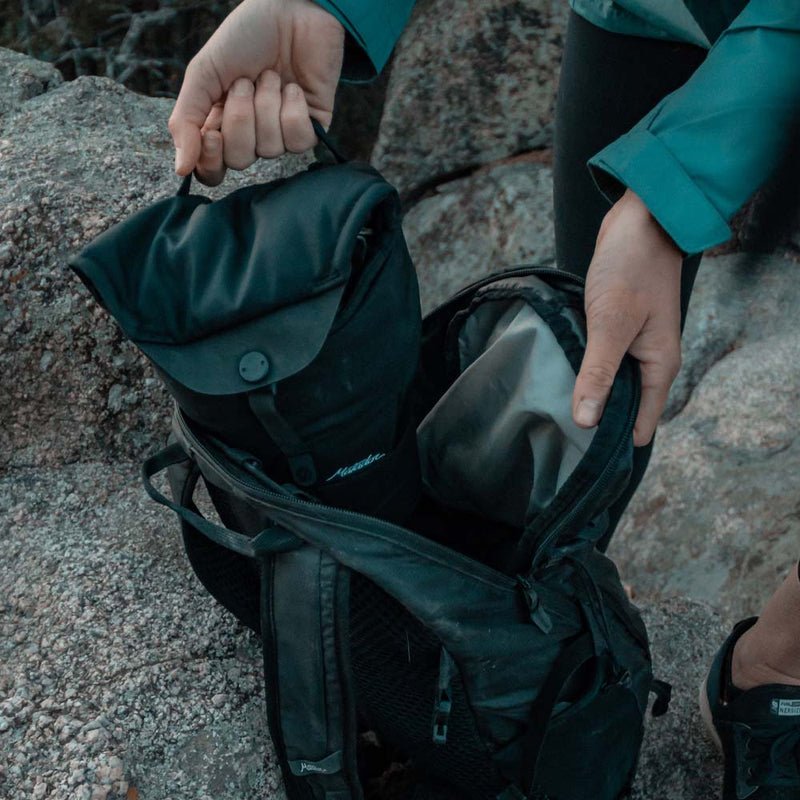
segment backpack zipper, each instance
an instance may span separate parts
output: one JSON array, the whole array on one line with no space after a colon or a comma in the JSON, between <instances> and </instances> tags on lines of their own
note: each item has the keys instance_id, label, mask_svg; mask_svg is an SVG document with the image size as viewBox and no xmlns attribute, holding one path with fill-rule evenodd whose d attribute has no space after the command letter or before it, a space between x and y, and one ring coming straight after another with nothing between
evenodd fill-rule
<instances>
[{"instance_id":1,"label":"backpack zipper","mask_svg":"<svg viewBox=\"0 0 800 800\"><path fill-rule=\"evenodd\" d=\"M316 512L323 512L330 521L343 523L342 517L353 521L354 525L349 527L359 533L365 533L365 527L369 529L368 536L383 531L396 540L400 534L405 538L412 537L420 542L412 548L422 555L487 583L498 589L511 593L517 591L518 583L515 579L484 564L449 549L440 553L441 548L433 542L406 528L401 527L372 516L289 495L283 495L236 474L188 428L182 413L178 410L175 416L182 438L189 446L189 454L193 459L195 453L199 453L222 473L228 481L246 492L259 498L279 501L279 509L296 506L298 511L305 507ZM252 458L248 475L253 475L254 467Z\"/></svg>"},{"instance_id":2,"label":"backpack zipper","mask_svg":"<svg viewBox=\"0 0 800 800\"><path fill-rule=\"evenodd\" d=\"M543 633L548 634L552 631L553 627L552 619L544 607L532 581L524 576L518 575L517 580L527 609L531 620Z\"/></svg>"},{"instance_id":3,"label":"backpack zipper","mask_svg":"<svg viewBox=\"0 0 800 800\"><path fill-rule=\"evenodd\" d=\"M494 282L510 278L525 277L530 275L555 277L572 283L581 288L585 288L585 280L581 277L557 268L531 265L520 265L494 273L477 280L458 291L426 314L423 323L444 308L457 300L475 292L479 289Z\"/></svg>"},{"instance_id":4,"label":"backpack zipper","mask_svg":"<svg viewBox=\"0 0 800 800\"><path fill-rule=\"evenodd\" d=\"M606 490L633 435L633 427L638 401L631 404L625 423L625 433L617 442L613 451L600 475L591 486L588 491L583 494L581 501L574 505L560 521L545 537L536 549L531 564L531 571L535 570L545 556L555 540L587 506ZM638 400L639 390L637 381L635 393Z\"/></svg>"},{"instance_id":5,"label":"backpack zipper","mask_svg":"<svg viewBox=\"0 0 800 800\"><path fill-rule=\"evenodd\" d=\"M200 441L188 426L178 408L175 416L184 440L215 465L230 481L259 496L291 505L306 506L318 512L322 510L328 514L341 515L363 523L367 523L373 533L376 529L387 531L395 537L399 534L421 538L418 534L406 528L388 523L376 517L294 496L283 495L265 487L262 483L255 483L231 472L228 466ZM477 577L498 588L508 592L521 591L532 620L545 633L552 629L552 622L541 604L530 580L519 576L515 579L484 564L454 551L449 551L434 559L451 566L454 562L463 564L461 570L472 577ZM475 281L457 292L426 315L423 323L449 304L497 281L526 276L551 276L583 288L586 280L576 275L556 268L531 265L522 265L497 272ZM237 464L251 475L258 476L257 461L249 456ZM545 541L548 545L564 525L558 525ZM620 460L624 439L615 450L617 456L614 466ZM434 543L424 539L423 550L437 547ZM568 513L565 523L574 518L575 508ZM534 560L535 565L539 554L538 548Z\"/></svg>"}]
</instances>

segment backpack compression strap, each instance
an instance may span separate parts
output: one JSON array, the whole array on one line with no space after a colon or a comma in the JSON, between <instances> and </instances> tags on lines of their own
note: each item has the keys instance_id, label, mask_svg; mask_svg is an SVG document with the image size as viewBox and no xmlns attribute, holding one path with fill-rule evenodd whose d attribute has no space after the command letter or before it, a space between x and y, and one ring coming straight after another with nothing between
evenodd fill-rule
<instances>
[{"instance_id":1,"label":"backpack compression strap","mask_svg":"<svg viewBox=\"0 0 800 800\"><path fill-rule=\"evenodd\" d=\"M146 491L153 500L175 512L184 526L207 537L216 543L239 554L253 558L258 558L265 554L290 550L302 547L304 542L279 526L270 526L253 537L234 531L211 522L202 516L194 504L181 505L170 500L155 488L152 482L153 477L167 468L177 466L187 462L189 458L181 446L175 442L146 460L142 466L142 479ZM186 480L196 480L191 471L186 471ZM183 493L175 495L179 500Z\"/></svg>"},{"instance_id":2,"label":"backpack compression strap","mask_svg":"<svg viewBox=\"0 0 800 800\"><path fill-rule=\"evenodd\" d=\"M349 611L349 573L330 557L275 525L251 537L207 521L190 499L199 473L181 446L173 443L144 462L142 472L145 489L155 501L178 513L184 533L203 535L222 546L259 561L261 568L261 627L270 732L282 766L289 800L361 800L362 796L355 757L356 735L355 709L347 665L345 628ZM165 469L172 468L172 491L178 502L171 501L154 487L152 478Z\"/></svg>"}]
</instances>

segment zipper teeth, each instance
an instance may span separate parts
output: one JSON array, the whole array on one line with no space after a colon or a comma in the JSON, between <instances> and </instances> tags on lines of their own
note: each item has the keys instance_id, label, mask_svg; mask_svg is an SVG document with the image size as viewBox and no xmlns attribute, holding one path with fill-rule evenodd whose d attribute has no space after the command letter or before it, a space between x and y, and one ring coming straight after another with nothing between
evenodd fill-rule
<instances>
[{"instance_id":1,"label":"zipper teeth","mask_svg":"<svg viewBox=\"0 0 800 800\"><path fill-rule=\"evenodd\" d=\"M370 528L385 531L396 537L398 535L420 537L427 546L437 546L436 542L425 539L411 530L397 526L375 517L346 509L313 502L297 497L288 498L231 472L230 468L205 446L200 441L188 427L179 411L177 415L178 424L185 438L192 442L192 447L217 466L227 479L261 496L300 505L318 512L322 510L368 523ZM448 549L438 560L446 563L463 562L465 570L472 572L477 577L505 591L516 591L517 581L509 576L454 550Z\"/></svg>"},{"instance_id":2,"label":"zipper teeth","mask_svg":"<svg viewBox=\"0 0 800 800\"><path fill-rule=\"evenodd\" d=\"M555 539L570 522L576 517L579 510L601 491L605 488L609 481L611 473L618 463L621 457L622 447L616 448L606 465L601 475L592 486L588 493L584 497L584 502L578 506L574 506L562 520L547 536L543 541L534 557L534 565L538 562L540 555L544 555ZM629 437L625 437L621 442L626 442Z\"/></svg>"},{"instance_id":3,"label":"zipper teeth","mask_svg":"<svg viewBox=\"0 0 800 800\"><path fill-rule=\"evenodd\" d=\"M425 320L431 317L455 300L477 290L482 286L498 280L531 275L550 275L571 282L581 287L585 287L585 280L579 276L573 274L566 271L551 267L521 265L516 267L512 267L477 280L465 287L454 295L437 306L425 316Z\"/></svg>"},{"instance_id":4,"label":"zipper teeth","mask_svg":"<svg viewBox=\"0 0 800 800\"><path fill-rule=\"evenodd\" d=\"M545 538L537 549L532 560L532 570L537 564L546 553L554 540L577 515L579 510L606 487L613 472L616 468L632 436L633 410L636 404L633 404L627 418L625 435L620 439L601 474L584 497L583 502L573 507L561 521Z\"/></svg>"}]
</instances>

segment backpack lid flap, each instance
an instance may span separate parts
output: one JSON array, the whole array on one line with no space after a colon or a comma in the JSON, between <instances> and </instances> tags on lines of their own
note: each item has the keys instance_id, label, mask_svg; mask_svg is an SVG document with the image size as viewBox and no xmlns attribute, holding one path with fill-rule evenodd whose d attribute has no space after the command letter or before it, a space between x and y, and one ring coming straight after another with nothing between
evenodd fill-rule
<instances>
[{"instance_id":1,"label":"backpack lid flap","mask_svg":"<svg viewBox=\"0 0 800 800\"><path fill-rule=\"evenodd\" d=\"M215 201L199 195L174 196L147 207L105 232L69 262L74 270L132 340L158 367L187 388L205 394L223 395L249 391L293 375L312 361L324 344L348 282L355 239L375 206L395 190L367 165L350 163L311 169L287 179L245 187Z\"/></svg>"}]
</instances>

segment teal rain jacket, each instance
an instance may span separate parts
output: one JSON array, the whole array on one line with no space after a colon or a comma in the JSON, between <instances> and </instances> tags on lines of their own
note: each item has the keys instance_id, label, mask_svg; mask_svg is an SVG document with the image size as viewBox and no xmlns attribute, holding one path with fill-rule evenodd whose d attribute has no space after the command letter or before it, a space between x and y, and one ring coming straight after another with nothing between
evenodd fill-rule
<instances>
[{"instance_id":1,"label":"teal rain jacket","mask_svg":"<svg viewBox=\"0 0 800 800\"><path fill-rule=\"evenodd\" d=\"M693 43L710 49L709 55L690 80L655 106L636 126L592 157L588 163L596 183L610 201L616 200L628 186L637 193L683 252L699 252L730 238L729 219L773 172L791 140L800 133L796 124L800 118L800 0L569 0L575 11L591 22L613 32ZM314 0L340 19L348 32L343 79L353 81L368 80L382 70L411 13L414 0Z\"/></svg>"}]
</instances>

